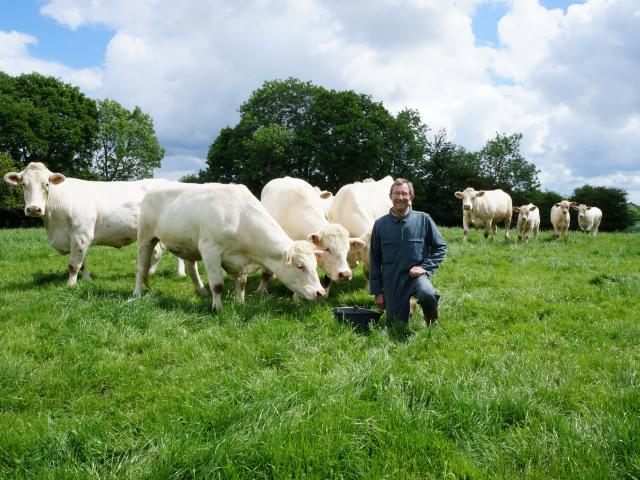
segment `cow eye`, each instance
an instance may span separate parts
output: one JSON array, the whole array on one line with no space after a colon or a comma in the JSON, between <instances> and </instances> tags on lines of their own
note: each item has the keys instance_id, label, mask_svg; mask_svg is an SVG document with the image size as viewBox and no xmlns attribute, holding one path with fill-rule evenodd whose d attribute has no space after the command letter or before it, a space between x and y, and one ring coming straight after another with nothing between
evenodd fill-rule
<instances>
[{"instance_id":1,"label":"cow eye","mask_svg":"<svg viewBox=\"0 0 640 480\"><path fill-rule=\"evenodd\" d=\"M299 270L304 271L305 269L304 265L300 264L296 265L296 266Z\"/></svg>"},{"instance_id":2,"label":"cow eye","mask_svg":"<svg viewBox=\"0 0 640 480\"><path fill-rule=\"evenodd\" d=\"M326 247L324 251L328 253L330 253L330 248Z\"/></svg>"}]
</instances>

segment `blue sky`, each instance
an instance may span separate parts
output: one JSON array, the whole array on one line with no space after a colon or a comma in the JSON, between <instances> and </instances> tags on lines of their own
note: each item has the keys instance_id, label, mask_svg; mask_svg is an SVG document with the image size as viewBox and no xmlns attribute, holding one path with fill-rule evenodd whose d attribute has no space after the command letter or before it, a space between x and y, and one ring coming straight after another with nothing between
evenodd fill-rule
<instances>
[{"instance_id":1,"label":"blue sky","mask_svg":"<svg viewBox=\"0 0 640 480\"><path fill-rule=\"evenodd\" d=\"M113 98L128 108L138 105L153 117L159 139L168 152L157 175L174 179L203 167L207 149L222 127L236 123L238 106L265 81L292 76L330 88L350 89L370 95L394 113L406 107L418 109L424 122L434 130L445 128L455 143L475 151L497 133L523 132L523 154L540 168L543 187L565 194L586 183L625 188L633 201L640 202L640 162L635 152L640 151L640 93L636 85L640 70L640 59L636 51L640 41L640 2L636 0L457 0L350 0L267 1L175 0L60 0L18 1L0 0L0 69L12 75L34 71L53 76L76 85L93 98Z\"/></svg>"}]
</instances>

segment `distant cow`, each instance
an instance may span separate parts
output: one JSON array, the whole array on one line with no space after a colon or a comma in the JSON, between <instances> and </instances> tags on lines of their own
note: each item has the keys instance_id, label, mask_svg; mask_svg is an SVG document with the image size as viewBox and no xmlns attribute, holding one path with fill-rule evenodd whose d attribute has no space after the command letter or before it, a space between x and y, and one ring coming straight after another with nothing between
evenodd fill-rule
<instances>
[{"instance_id":1,"label":"distant cow","mask_svg":"<svg viewBox=\"0 0 640 480\"><path fill-rule=\"evenodd\" d=\"M500 189L494 190L486 190L477 191L471 187L467 187L463 192L455 191L456 198L462 199L463 215L464 242L468 240L468 234L469 226L484 227L484 237L488 238L491 229L494 239L497 232L497 224L504 221L505 233L505 240L509 240L509 232L513 210L512 209L512 200L510 196Z\"/></svg>"},{"instance_id":2,"label":"distant cow","mask_svg":"<svg viewBox=\"0 0 640 480\"><path fill-rule=\"evenodd\" d=\"M551 207L550 218L556 237L561 235L566 236L570 225L570 208L575 206L577 202L570 202L565 199Z\"/></svg>"},{"instance_id":3,"label":"distant cow","mask_svg":"<svg viewBox=\"0 0 640 480\"><path fill-rule=\"evenodd\" d=\"M351 268L355 268L359 261L363 261L363 271L367 284L368 292L369 272L369 255L371 231L376 219L387 214L392 207L392 203L389 196L393 180L392 176L388 176L378 181L371 179L346 185L339 189L327 217L330 222L339 224L345 227L351 236L359 238L365 242L365 247L357 251L349 253L348 260Z\"/></svg>"},{"instance_id":4,"label":"distant cow","mask_svg":"<svg viewBox=\"0 0 640 480\"><path fill-rule=\"evenodd\" d=\"M23 185L25 201L25 212L26 216L43 218L50 245L63 255L70 254L68 285L76 285L79 270L81 270L84 280L90 281L91 277L86 262L87 251L90 245L105 245L119 248L136 241L141 200L147 192L166 182L166 180L150 179L131 182L103 182L80 180L49 171L44 164L31 162L21 173L13 172L7 173L4 177L5 181L14 185ZM154 271L163 249L159 245L154 254L151 271ZM180 261L179 270L184 268Z\"/></svg>"},{"instance_id":5,"label":"distant cow","mask_svg":"<svg viewBox=\"0 0 640 480\"><path fill-rule=\"evenodd\" d=\"M576 207L574 204L573 209L578 211L578 222L582 232L592 233L594 237L597 233L602 219L602 211L597 207L588 206L584 204L580 204Z\"/></svg>"},{"instance_id":6,"label":"distant cow","mask_svg":"<svg viewBox=\"0 0 640 480\"><path fill-rule=\"evenodd\" d=\"M261 193L261 201L267 211L293 240L309 240L320 253L318 263L331 281L346 282L352 278L352 273L347 262L347 254L364 248L365 242L357 238L350 238L347 230L341 225L329 222L326 218L322 197L312 186L302 179L286 177L272 180L266 184ZM267 271L263 271L261 284L258 288L259 292L265 291L268 281L272 274ZM324 286L328 289L328 282Z\"/></svg>"},{"instance_id":7,"label":"distant cow","mask_svg":"<svg viewBox=\"0 0 640 480\"><path fill-rule=\"evenodd\" d=\"M528 243L529 236L533 233L534 238L537 238L540 225L540 219L539 210L533 203L519 207L513 207L513 211L519 214L517 224L518 239L524 243Z\"/></svg>"},{"instance_id":8,"label":"distant cow","mask_svg":"<svg viewBox=\"0 0 640 480\"><path fill-rule=\"evenodd\" d=\"M214 310L222 309L223 270L235 279L236 299L243 302L247 275L261 267L275 273L284 284L299 296L311 300L326 297L325 291L320 283L316 269L317 262L313 245L307 241L293 241L269 214L255 196L244 185L206 184L187 184L172 182L166 186L153 191L146 195L142 203L138 239L138 255L134 296L140 296L143 281L148 287L147 277L153 248L159 240L173 253L186 261L186 268L200 295L206 295L206 291L198 274L195 262L202 259L206 270L213 298L212 306Z\"/></svg>"}]
</instances>

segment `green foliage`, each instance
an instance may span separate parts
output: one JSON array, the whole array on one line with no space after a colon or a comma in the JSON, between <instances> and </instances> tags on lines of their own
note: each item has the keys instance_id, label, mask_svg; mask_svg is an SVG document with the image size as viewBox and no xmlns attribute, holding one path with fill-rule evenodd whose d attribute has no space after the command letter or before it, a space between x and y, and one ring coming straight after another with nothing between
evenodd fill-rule
<instances>
[{"instance_id":1,"label":"green foliage","mask_svg":"<svg viewBox=\"0 0 640 480\"><path fill-rule=\"evenodd\" d=\"M344 184L370 177L379 177L389 174L399 176L411 170L411 166L420 161L423 155L426 128L415 111L405 110L394 117L379 103L374 102L369 96L349 91L334 91L290 78L283 81L267 81L240 107L241 119L236 127L223 129L210 147L207 160L207 169L188 181L214 181L243 183L258 195L266 182L272 178L289 175L307 180L311 184L334 191Z\"/></svg>"},{"instance_id":2,"label":"green foliage","mask_svg":"<svg viewBox=\"0 0 640 480\"><path fill-rule=\"evenodd\" d=\"M539 189L540 183L537 176L539 172L534 165L526 161L520 152L520 143L523 136L520 132L509 135L496 133L495 138L488 140L486 144L478 154L483 176L488 179L498 188L502 189L509 193L516 192L528 192Z\"/></svg>"},{"instance_id":3,"label":"green foliage","mask_svg":"<svg viewBox=\"0 0 640 480\"><path fill-rule=\"evenodd\" d=\"M66 84L57 79L34 73L12 77L0 71L0 150L8 153L21 165L34 161L44 162L51 171L63 173L70 176L83 177L90 176L91 155L98 128L96 103L81 93L77 87Z\"/></svg>"},{"instance_id":4,"label":"green foliage","mask_svg":"<svg viewBox=\"0 0 640 480\"><path fill-rule=\"evenodd\" d=\"M233 282L226 281L225 307L218 315L210 312L210 300L197 297L189 280L175 277L172 258L164 257L147 293L140 299L129 301L134 282L136 246L119 249L96 248L89 258L95 281L66 288L66 261L47 244L43 230L0 230L0 394L0 478L184 478L257 479L276 478L351 479L374 478L587 479L640 477L640 398L638 384L640 328L636 319L640 303L640 243L636 234L602 232L595 238L573 233L557 241L549 231L527 245L483 239L477 230L464 245L461 228L441 229L451 250L433 280L442 295L440 327L425 328L419 309L404 338L393 337L384 328L374 327L369 334L360 334L334 319L330 308L337 305L372 305L359 269L351 283L334 285L328 301L292 303L290 292L275 280L267 297L248 295L245 305L232 300ZM259 275L249 277L249 292L258 285Z\"/></svg>"},{"instance_id":5,"label":"green foliage","mask_svg":"<svg viewBox=\"0 0 640 480\"><path fill-rule=\"evenodd\" d=\"M633 225L634 223L627 206L627 194L625 190L619 188L585 185L575 189L571 198L579 204L585 204L589 206L595 206L601 209L603 213L603 216L599 231L614 231L623 230Z\"/></svg>"},{"instance_id":6,"label":"green foliage","mask_svg":"<svg viewBox=\"0 0 640 480\"><path fill-rule=\"evenodd\" d=\"M97 178L106 181L139 179L152 177L154 168L159 168L165 151L160 145L156 137L151 116L144 114L137 105L131 113L115 101L106 99L98 102L98 119L99 129L97 137L92 169Z\"/></svg>"}]
</instances>

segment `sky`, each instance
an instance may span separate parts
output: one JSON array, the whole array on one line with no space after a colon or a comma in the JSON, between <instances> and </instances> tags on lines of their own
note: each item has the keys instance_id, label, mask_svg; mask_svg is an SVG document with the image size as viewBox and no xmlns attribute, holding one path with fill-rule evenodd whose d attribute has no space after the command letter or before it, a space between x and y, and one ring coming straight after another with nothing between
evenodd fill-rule
<instances>
[{"instance_id":1,"label":"sky","mask_svg":"<svg viewBox=\"0 0 640 480\"><path fill-rule=\"evenodd\" d=\"M0 0L0 69L12 76L36 71L78 86L90 98L112 98L131 110L136 105L152 117L158 138L167 153L155 176L175 179L204 167L208 148L223 128L237 124L239 106L266 81L294 77L329 89L350 90L369 95L394 114L405 108L416 109L433 133L444 128L455 144L475 152L497 134L523 133L522 154L539 169L543 188L569 196L574 188L585 184L624 188L633 202L640 204L640 49L640 0L179 0Z\"/></svg>"}]
</instances>

